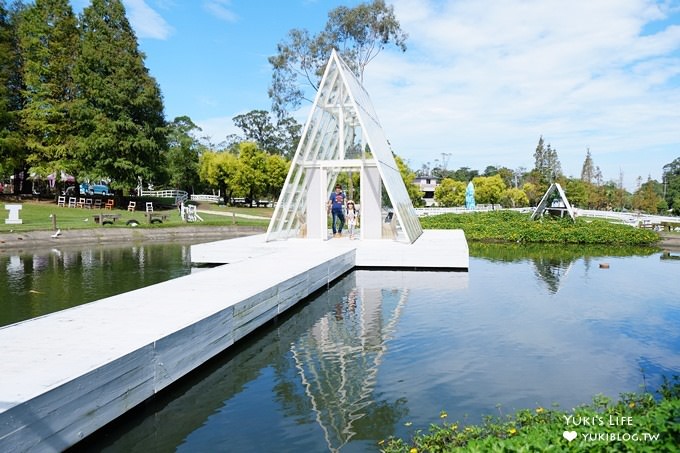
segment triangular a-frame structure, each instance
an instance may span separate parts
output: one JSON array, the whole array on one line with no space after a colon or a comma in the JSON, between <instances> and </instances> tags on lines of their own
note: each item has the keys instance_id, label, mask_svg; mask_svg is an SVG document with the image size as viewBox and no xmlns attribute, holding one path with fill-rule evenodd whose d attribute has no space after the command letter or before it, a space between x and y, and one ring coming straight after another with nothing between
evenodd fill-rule
<instances>
[{"instance_id":1,"label":"triangular a-frame structure","mask_svg":"<svg viewBox=\"0 0 680 453\"><path fill-rule=\"evenodd\" d=\"M555 214L557 213L562 217L566 211L573 221L575 217L574 211L568 200L564 191L559 183L552 183L546 192L533 213L531 219L535 220L541 217L546 212ZM553 194L557 192L557 197Z\"/></svg>"},{"instance_id":2,"label":"triangular a-frame structure","mask_svg":"<svg viewBox=\"0 0 680 453\"><path fill-rule=\"evenodd\" d=\"M361 176L360 211L362 239L391 238L410 243L414 242L423 231L386 138L368 94L342 59L333 51L331 55L289 171L266 235L266 241L296 237L323 239L328 238L326 203L339 173L346 170L359 171ZM391 206L383 206L383 186Z\"/></svg>"}]
</instances>

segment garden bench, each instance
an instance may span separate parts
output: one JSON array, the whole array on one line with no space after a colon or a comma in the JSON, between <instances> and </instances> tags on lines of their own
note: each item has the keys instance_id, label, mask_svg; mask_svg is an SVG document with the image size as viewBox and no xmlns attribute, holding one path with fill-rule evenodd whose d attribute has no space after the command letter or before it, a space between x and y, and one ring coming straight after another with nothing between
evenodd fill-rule
<instances>
[{"instance_id":1,"label":"garden bench","mask_svg":"<svg viewBox=\"0 0 680 453\"><path fill-rule=\"evenodd\" d=\"M663 221L665 222L661 222L661 225L665 231L673 231L677 228L678 229L680 229L680 222L671 222Z\"/></svg>"},{"instance_id":2,"label":"garden bench","mask_svg":"<svg viewBox=\"0 0 680 453\"><path fill-rule=\"evenodd\" d=\"M145 212L145 216L147 219L148 223L162 223L162 222L167 220L168 216L167 214L164 214L152 212Z\"/></svg>"},{"instance_id":3,"label":"garden bench","mask_svg":"<svg viewBox=\"0 0 680 453\"><path fill-rule=\"evenodd\" d=\"M120 219L121 215L119 214L102 214L104 213L100 214L93 215L94 222L102 225L109 224L113 224L116 220Z\"/></svg>"}]
</instances>

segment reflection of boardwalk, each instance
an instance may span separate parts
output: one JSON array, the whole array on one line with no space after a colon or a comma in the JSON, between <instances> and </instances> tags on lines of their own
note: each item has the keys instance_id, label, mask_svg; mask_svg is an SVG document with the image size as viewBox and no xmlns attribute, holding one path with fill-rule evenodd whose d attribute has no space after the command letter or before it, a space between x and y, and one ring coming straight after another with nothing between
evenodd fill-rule
<instances>
[{"instance_id":1,"label":"reflection of boardwalk","mask_svg":"<svg viewBox=\"0 0 680 453\"><path fill-rule=\"evenodd\" d=\"M359 288L354 289L337 304L334 313L329 313L318 321L310 330L290 347L306 395L309 399L317 422L321 428L330 451L338 451L356 435L353 424L366 414L367 407L374 402L372 394L375 387L378 370L387 349L387 342L394 332L409 293L407 289L392 291Z\"/></svg>"}]
</instances>

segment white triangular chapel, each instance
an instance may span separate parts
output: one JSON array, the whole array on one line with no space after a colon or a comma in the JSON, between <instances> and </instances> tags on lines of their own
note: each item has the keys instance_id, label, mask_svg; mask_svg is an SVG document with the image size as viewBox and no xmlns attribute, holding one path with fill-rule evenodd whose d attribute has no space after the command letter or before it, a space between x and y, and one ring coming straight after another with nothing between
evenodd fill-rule
<instances>
[{"instance_id":1,"label":"white triangular chapel","mask_svg":"<svg viewBox=\"0 0 680 453\"><path fill-rule=\"evenodd\" d=\"M326 240L328 236L326 203L339 173L343 171L359 171L361 177L360 230L362 239L375 239L390 238L413 244L423 231L384 133L367 92L338 54L333 50L328 63L285 182L266 235L266 241L296 237ZM383 206L383 185L391 206Z\"/></svg>"},{"instance_id":2,"label":"white triangular chapel","mask_svg":"<svg viewBox=\"0 0 680 453\"><path fill-rule=\"evenodd\" d=\"M575 220L575 213L567 198L566 194L559 183L552 183L544 195L531 216L532 221L538 219L546 213L546 212L563 216L565 212L570 216L572 220ZM553 194L557 191L557 197ZM549 207L548 203L552 203Z\"/></svg>"}]
</instances>

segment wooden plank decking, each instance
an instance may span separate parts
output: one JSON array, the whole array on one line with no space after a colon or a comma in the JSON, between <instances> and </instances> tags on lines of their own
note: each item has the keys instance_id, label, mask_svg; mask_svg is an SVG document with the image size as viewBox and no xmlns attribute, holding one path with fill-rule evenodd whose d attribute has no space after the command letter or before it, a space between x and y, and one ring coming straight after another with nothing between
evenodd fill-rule
<instances>
[{"instance_id":1,"label":"wooden plank decking","mask_svg":"<svg viewBox=\"0 0 680 453\"><path fill-rule=\"evenodd\" d=\"M59 451L75 443L175 381L314 291L327 285L354 266L354 251L317 250L286 257L284 266L280 266L281 261L263 257L199 272L180 278L45 316L0 329L0 452Z\"/></svg>"},{"instance_id":2,"label":"wooden plank decking","mask_svg":"<svg viewBox=\"0 0 680 453\"><path fill-rule=\"evenodd\" d=\"M354 267L445 269L468 270L468 249L462 231L428 231L412 245L389 241L351 241L345 238L327 241L293 240L265 243L263 235L220 241L192 247L192 261L229 264L27 321L0 329L0 452L38 451L60 451L72 445L169 385L313 292L327 285Z\"/></svg>"}]
</instances>

